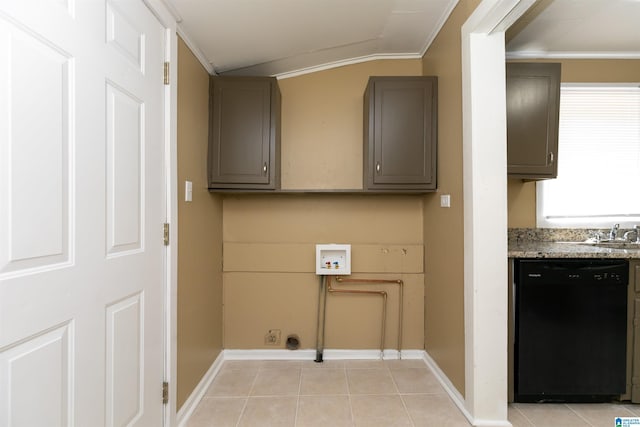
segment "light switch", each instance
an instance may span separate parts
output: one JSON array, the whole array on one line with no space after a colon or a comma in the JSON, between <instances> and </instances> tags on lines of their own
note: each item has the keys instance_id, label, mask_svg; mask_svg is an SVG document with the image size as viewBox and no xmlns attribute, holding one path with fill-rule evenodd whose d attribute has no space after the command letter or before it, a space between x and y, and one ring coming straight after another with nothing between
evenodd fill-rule
<instances>
[{"instance_id":1,"label":"light switch","mask_svg":"<svg viewBox=\"0 0 640 427\"><path fill-rule=\"evenodd\" d=\"M185 201L187 202L191 202L192 200L192 182L190 181L185 181Z\"/></svg>"},{"instance_id":2,"label":"light switch","mask_svg":"<svg viewBox=\"0 0 640 427\"><path fill-rule=\"evenodd\" d=\"M441 195L440 198L440 207L448 208L451 206L450 203L450 195L448 194L444 195Z\"/></svg>"}]
</instances>

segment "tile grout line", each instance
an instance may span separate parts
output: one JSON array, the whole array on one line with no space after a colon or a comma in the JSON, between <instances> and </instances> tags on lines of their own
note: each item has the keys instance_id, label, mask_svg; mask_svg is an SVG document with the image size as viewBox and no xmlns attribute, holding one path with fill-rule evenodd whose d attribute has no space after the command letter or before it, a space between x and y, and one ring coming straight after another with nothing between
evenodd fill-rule
<instances>
[{"instance_id":1,"label":"tile grout line","mask_svg":"<svg viewBox=\"0 0 640 427\"><path fill-rule=\"evenodd\" d=\"M356 425L355 421L355 417L354 415L352 398L350 385L349 384L349 378L348 371L346 363L345 362L344 368L344 372L347 388L347 397L349 405L350 415L351 421L351 425L354 426Z\"/></svg>"},{"instance_id":2,"label":"tile grout line","mask_svg":"<svg viewBox=\"0 0 640 427\"><path fill-rule=\"evenodd\" d=\"M303 373L303 368L301 364L299 371L299 378L298 389L296 399L296 406L294 418L294 427L297 426L298 417L300 402L300 398L302 381Z\"/></svg>"},{"instance_id":3,"label":"tile grout line","mask_svg":"<svg viewBox=\"0 0 640 427\"><path fill-rule=\"evenodd\" d=\"M391 370L390 370L387 365L387 371L390 376L399 397L408 419L410 422L412 427L416 427L414 421L409 412L403 397L400 391L395 378Z\"/></svg>"},{"instance_id":4,"label":"tile grout line","mask_svg":"<svg viewBox=\"0 0 640 427\"><path fill-rule=\"evenodd\" d=\"M531 426L536 427L535 423L528 417L527 417L525 413L518 408L514 406L512 406L512 409L516 410Z\"/></svg>"},{"instance_id":5,"label":"tile grout line","mask_svg":"<svg viewBox=\"0 0 640 427\"><path fill-rule=\"evenodd\" d=\"M572 408L567 404L564 404L564 405L567 409L573 413L585 422L586 422L588 426L594 427L598 427L596 426L595 426L588 420Z\"/></svg>"},{"instance_id":6,"label":"tile grout line","mask_svg":"<svg viewBox=\"0 0 640 427\"><path fill-rule=\"evenodd\" d=\"M247 407L249 402L250 397L256 382L258 375L260 371L260 367L258 367L250 387L244 404L237 421L236 423L236 427L240 427L240 422L245 413Z\"/></svg>"}]
</instances>

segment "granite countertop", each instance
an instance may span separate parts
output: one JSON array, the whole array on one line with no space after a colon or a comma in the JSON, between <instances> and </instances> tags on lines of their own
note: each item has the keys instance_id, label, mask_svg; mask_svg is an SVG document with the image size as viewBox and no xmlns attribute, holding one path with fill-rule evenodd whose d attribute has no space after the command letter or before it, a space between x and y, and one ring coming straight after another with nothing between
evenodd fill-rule
<instances>
[{"instance_id":1,"label":"granite countertop","mask_svg":"<svg viewBox=\"0 0 640 427\"><path fill-rule=\"evenodd\" d=\"M509 229L508 252L508 258L597 258L640 259L640 246L636 249L624 249L601 247L583 243L588 238L596 231L603 231L601 230L573 229L515 229Z\"/></svg>"}]
</instances>

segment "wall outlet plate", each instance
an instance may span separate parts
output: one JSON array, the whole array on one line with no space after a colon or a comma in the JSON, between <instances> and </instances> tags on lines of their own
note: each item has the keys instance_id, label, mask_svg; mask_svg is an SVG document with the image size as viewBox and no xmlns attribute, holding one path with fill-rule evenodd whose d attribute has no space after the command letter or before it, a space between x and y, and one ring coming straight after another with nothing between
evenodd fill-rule
<instances>
[{"instance_id":1,"label":"wall outlet plate","mask_svg":"<svg viewBox=\"0 0 640 427\"><path fill-rule=\"evenodd\" d=\"M316 275L351 275L351 244L316 244Z\"/></svg>"}]
</instances>

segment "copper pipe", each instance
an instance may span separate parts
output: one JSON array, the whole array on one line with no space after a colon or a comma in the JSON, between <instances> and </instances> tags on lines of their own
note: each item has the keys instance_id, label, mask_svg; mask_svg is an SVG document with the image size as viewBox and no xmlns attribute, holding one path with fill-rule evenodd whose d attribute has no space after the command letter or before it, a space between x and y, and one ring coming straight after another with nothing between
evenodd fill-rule
<instances>
[{"instance_id":1,"label":"copper pipe","mask_svg":"<svg viewBox=\"0 0 640 427\"><path fill-rule=\"evenodd\" d=\"M370 283L391 284L395 284L399 285L399 308L398 331L398 356L401 360L402 341L403 329L403 281L399 279L395 280L377 279L354 279L348 278L346 279L339 276L336 279L337 282L342 283Z\"/></svg>"},{"instance_id":2,"label":"copper pipe","mask_svg":"<svg viewBox=\"0 0 640 427\"><path fill-rule=\"evenodd\" d=\"M382 314L381 335L380 349L381 353L380 356L382 360L384 353L384 346L386 323L386 315L387 295L387 291L361 290L335 289L331 287L331 276L327 276L327 292L331 293L354 294L361 294L378 295L382 296L383 300Z\"/></svg>"}]
</instances>

